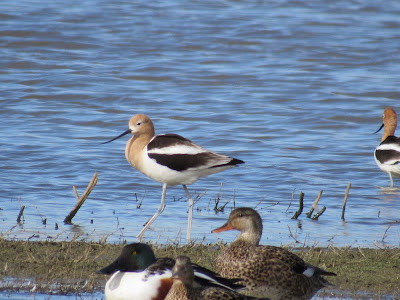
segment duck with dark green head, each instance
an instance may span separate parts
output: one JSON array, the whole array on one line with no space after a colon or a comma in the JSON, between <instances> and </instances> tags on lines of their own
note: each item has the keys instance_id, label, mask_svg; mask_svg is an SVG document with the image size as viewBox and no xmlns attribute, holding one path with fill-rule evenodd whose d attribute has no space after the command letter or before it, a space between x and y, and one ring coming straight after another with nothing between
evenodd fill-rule
<instances>
[{"instance_id":1,"label":"duck with dark green head","mask_svg":"<svg viewBox=\"0 0 400 300\"><path fill-rule=\"evenodd\" d=\"M105 298L108 300L129 300L133 299L148 300L164 299L173 283L172 278L172 269L176 261L171 258L156 258L152 249L149 245L141 243L133 243L125 246L122 250L121 254L116 260L106 267L96 273L103 274L112 275L105 285ZM195 275L194 281L196 286L222 286L228 289L241 289L243 286L235 284L236 280L226 279L211 271L196 264L192 264Z\"/></svg>"}]
</instances>

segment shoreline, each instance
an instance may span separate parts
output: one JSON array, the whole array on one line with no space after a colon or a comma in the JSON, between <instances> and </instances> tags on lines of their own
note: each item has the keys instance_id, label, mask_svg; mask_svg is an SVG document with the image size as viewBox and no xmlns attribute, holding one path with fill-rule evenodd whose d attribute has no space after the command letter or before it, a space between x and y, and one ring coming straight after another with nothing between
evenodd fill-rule
<instances>
[{"instance_id":1,"label":"shoreline","mask_svg":"<svg viewBox=\"0 0 400 300\"><path fill-rule=\"evenodd\" d=\"M110 244L102 242L78 241L63 241L59 242L39 241L16 241L0 239L0 276L1 280L0 291L15 292L26 291L50 294L86 294L102 292L108 276L100 275L95 272L113 261L119 255L124 244ZM386 296L396 298L400 298L400 249L378 249L345 247L341 248L331 247L312 247L310 248L289 248L294 252L308 262L314 265L336 273L337 277L329 277L329 282L333 284L332 288L321 290L319 294L324 297L348 297L352 295L359 300L364 294L366 298ZM219 251L227 245L223 243L206 245L196 244L187 246L165 245L159 245L150 243L157 257L169 256L174 258L179 255L186 255L191 257L192 261L214 271L214 264Z\"/></svg>"}]
</instances>

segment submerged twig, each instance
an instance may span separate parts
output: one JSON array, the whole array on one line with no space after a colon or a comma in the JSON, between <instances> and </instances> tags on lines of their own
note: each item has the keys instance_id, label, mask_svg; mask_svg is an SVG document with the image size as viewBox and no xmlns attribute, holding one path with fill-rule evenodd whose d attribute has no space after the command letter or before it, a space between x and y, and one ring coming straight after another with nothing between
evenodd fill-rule
<instances>
[{"instance_id":1,"label":"submerged twig","mask_svg":"<svg viewBox=\"0 0 400 300\"><path fill-rule=\"evenodd\" d=\"M224 204L222 206L218 207L220 200L222 199L221 192L223 184L222 182L220 185L220 189L216 199L215 198L215 203L214 210L216 213L221 212L223 212L225 207L231 200L229 200Z\"/></svg>"},{"instance_id":2,"label":"submerged twig","mask_svg":"<svg viewBox=\"0 0 400 300\"><path fill-rule=\"evenodd\" d=\"M72 219L76 214L85 201L87 199L94 187L97 183L98 174L96 171L82 196L80 198L76 190L75 186L73 186L74 192L78 199L78 201L74 208L71 211L64 220L65 225L66 224L71 224Z\"/></svg>"},{"instance_id":3,"label":"submerged twig","mask_svg":"<svg viewBox=\"0 0 400 300\"><path fill-rule=\"evenodd\" d=\"M25 205L22 205L18 216L17 219L17 223L20 223L21 222L21 218L23 214L25 207Z\"/></svg>"},{"instance_id":4,"label":"submerged twig","mask_svg":"<svg viewBox=\"0 0 400 300\"><path fill-rule=\"evenodd\" d=\"M318 220L319 217L323 214L326 209L325 205L323 208L312 217L312 220Z\"/></svg>"},{"instance_id":5,"label":"submerged twig","mask_svg":"<svg viewBox=\"0 0 400 300\"><path fill-rule=\"evenodd\" d=\"M137 197L137 195L135 192L136 202L138 203L136 207L137 208L139 208L137 209L141 208L141 206L144 200L146 193L145 191L143 195L143 196L139 203L137 202L139 201Z\"/></svg>"},{"instance_id":6,"label":"submerged twig","mask_svg":"<svg viewBox=\"0 0 400 300\"><path fill-rule=\"evenodd\" d=\"M300 243L295 237L291 231L291 229L288 224L288 227L290 235L289 236L294 239L296 243Z\"/></svg>"},{"instance_id":7,"label":"submerged twig","mask_svg":"<svg viewBox=\"0 0 400 300\"><path fill-rule=\"evenodd\" d=\"M43 217L39 210L37 206L35 206L35 208L37 211L42 220L42 224L45 225L46 225L47 221L47 220L48 219L44 218Z\"/></svg>"},{"instance_id":8,"label":"submerged twig","mask_svg":"<svg viewBox=\"0 0 400 300\"><path fill-rule=\"evenodd\" d=\"M351 182L349 182L347 187L344 199L341 218L342 220L346 219L344 217L346 205L349 192L351 186Z\"/></svg>"},{"instance_id":9,"label":"submerged twig","mask_svg":"<svg viewBox=\"0 0 400 300\"><path fill-rule=\"evenodd\" d=\"M309 218L311 218L311 216L315 209L317 205L319 200L320 200L323 190L321 190L318 195L311 208L309 212L305 214Z\"/></svg>"},{"instance_id":10,"label":"submerged twig","mask_svg":"<svg viewBox=\"0 0 400 300\"><path fill-rule=\"evenodd\" d=\"M261 203L264 199L263 199L259 200L259 201L254 207L255 210Z\"/></svg>"},{"instance_id":11,"label":"submerged twig","mask_svg":"<svg viewBox=\"0 0 400 300\"><path fill-rule=\"evenodd\" d=\"M194 204L196 204L207 192L207 188L205 191L201 193L196 195L195 199L192 200L194 200Z\"/></svg>"},{"instance_id":12,"label":"submerged twig","mask_svg":"<svg viewBox=\"0 0 400 300\"><path fill-rule=\"evenodd\" d=\"M292 217L292 219L297 219L300 214L302 213L303 209L303 202L304 194L302 191L300 194L300 200L299 198L300 206L298 210Z\"/></svg>"},{"instance_id":13,"label":"submerged twig","mask_svg":"<svg viewBox=\"0 0 400 300\"><path fill-rule=\"evenodd\" d=\"M289 204L285 212L287 212L289 209L291 205L294 198L295 189L293 189L291 199Z\"/></svg>"},{"instance_id":14,"label":"submerged twig","mask_svg":"<svg viewBox=\"0 0 400 300\"><path fill-rule=\"evenodd\" d=\"M394 221L393 223L392 221L386 229L384 233L381 241L382 241L383 244L386 237L387 237L387 233L390 228L395 224L397 224L400 222L398 221Z\"/></svg>"}]
</instances>

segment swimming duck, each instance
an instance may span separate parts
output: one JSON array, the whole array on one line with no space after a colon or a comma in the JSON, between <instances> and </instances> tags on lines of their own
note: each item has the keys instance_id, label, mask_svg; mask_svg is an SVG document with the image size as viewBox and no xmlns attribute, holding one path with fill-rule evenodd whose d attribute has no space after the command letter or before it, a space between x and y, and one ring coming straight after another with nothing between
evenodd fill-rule
<instances>
[{"instance_id":1,"label":"swimming duck","mask_svg":"<svg viewBox=\"0 0 400 300\"><path fill-rule=\"evenodd\" d=\"M239 237L220 253L217 259L216 266L216 271L223 276L229 278L241 278L240 283L246 286L246 294L254 296L270 297L272 299L293 299L300 300L309 299L320 289L329 285L328 281L324 279L321 275L336 276L336 274L311 265L307 263L301 258L287 250L279 247L271 246L259 245L263 229L262 220L258 212L251 208L242 207L232 211L226 224L212 231L214 233L235 229L240 231Z\"/></svg>"},{"instance_id":2,"label":"swimming duck","mask_svg":"<svg viewBox=\"0 0 400 300\"><path fill-rule=\"evenodd\" d=\"M257 299L255 298L245 296L234 291L219 287L213 287L196 289L193 287L194 275L193 266L188 257L184 256L178 256L172 271L173 284L166 297L165 300L228 300L238 300Z\"/></svg>"},{"instance_id":3,"label":"swimming duck","mask_svg":"<svg viewBox=\"0 0 400 300\"><path fill-rule=\"evenodd\" d=\"M395 136L394 136L397 125L397 114L391 107L386 107L383 113L383 123L379 129L375 133L379 132L384 127L384 131L382 137L381 143L375 150L374 154L375 160L377 164L380 169L388 174L390 179L391 184L390 187L393 188L394 186L393 177L400 177L400 138Z\"/></svg>"},{"instance_id":4,"label":"swimming duck","mask_svg":"<svg viewBox=\"0 0 400 300\"><path fill-rule=\"evenodd\" d=\"M176 261L171 258L156 258L153 251L149 245L141 243L133 243L125 246L122 250L121 254L116 260L106 267L101 269L96 273L112 275L106 283L105 288L105 298L108 300L129 300L133 299L148 300L164 299L173 283L172 278L172 269ZM196 287L205 286L222 286L228 289L236 289L244 287L235 283L237 280L226 279L211 271L196 264L192 264L196 274L194 279Z\"/></svg>"}]
</instances>

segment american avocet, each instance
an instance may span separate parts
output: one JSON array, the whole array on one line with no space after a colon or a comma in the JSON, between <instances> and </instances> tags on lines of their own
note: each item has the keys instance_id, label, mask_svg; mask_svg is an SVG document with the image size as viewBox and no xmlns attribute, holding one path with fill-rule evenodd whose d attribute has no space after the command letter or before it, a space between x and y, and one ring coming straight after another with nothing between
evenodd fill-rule
<instances>
[{"instance_id":1,"label":"american avocet","mask_svg":"<svg viewBox=\"0 0 400 300\"><path fill-rule=\"evenodd\" d=\"M98 271L97 273L112 275L105 285L105 296L107 300L121 300L134 299L147 300L164 299L172 285L172 268L175 264L175 260L168 258L160 258L156 259L154 253L149 245L138 243L134 243L125 246L122 251L120 256L112 263L108 266ZM220 286L229 289L239 289L244 287L235 283L237 280L226 279L211 271L195 264L192 265L195 270L195 275L194 280L197 287Z\"/></svg>"},{"instance_id":2,"label":"american avocet","mask_svg":"<svg viewBox=\"0 0 400 300\"><path fill-rule=\"evenodd\" d=\"M395 136L394 136L397 125L397 113L391 108L389 107L384 109L383 116L383 123L379 129L375 133L379 132L384 126L384 131L382 137L381 143L375 150L374 154L375 160L379 168L384 172L388 173L391 183L390 187L394 187L393 177L400 177L400 138Z\"/></svg>"},{"instance_id":3,"label":"american avocet","mask_svg":"<svg viewBox=\"0 0 400 300\"><path fill-rule=\"evenodd\" d=\"M163 184L161 204L158 210L139 233L137 238L141 239L144 233L158 216L161 214L165 206L165 199L167 186L182 184L188 198L189 206L189 210L187 236L187 242L190 242L191 227L193 210L194 203L186 185L190 185L202 177L228 169L244 162L241 160L218 154L207 150L181 136L174 134L155 135L154 125L150 118L142 114L137 114L130 119L129 124L129 129L120 135L105 143L113 141L127 134L133 134L133 137L126 143L125 154L126 158L131 165L138 170L152 179Z\"/></svg>"},{"instance_id":4,"label":"american avocet","mask_svg":"<svg viewBox=\"0 0 400 300\"><path fill-rule=\"evenodd\" d=\"M223 226L212 231L216 233L228 230L235 229L240 231L239 237L220 253L217 259L216 266L216 271L223 276L230 278L240 278L244 281L238 281L246 286L245 293L254 296L258 296L269 297L273 299L309 299L320 289L330 284L320 275L336 276L335 273L329 272L309 264L296 255L284 249L279 247L259 245L262 233L262 220L259 214L254 210L250 208L237 208L230 213L229 220Z\"/></svg>"},{"instance_id":5,"label":"american avocet","mask_svg":"<svg viewBox=\"0 0 400 300\"><path fill-rule=\"evenodd\" d=\"M237 300L256 299L254 298L245 296L234 291L219 287L198 288L194 288L193 284L194 278L193 266L191 263L189 258L185 256L178 256L172 271L173 284L166 297L165 300Z\"/></svg>"}]
</instances>

